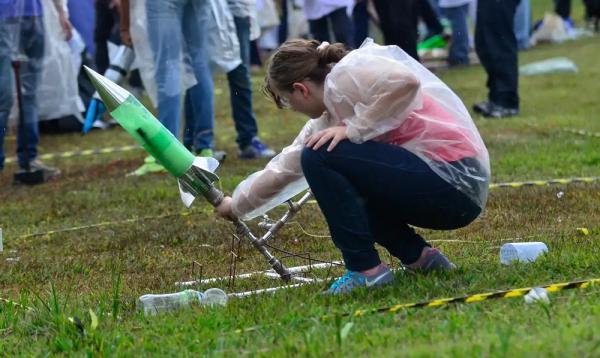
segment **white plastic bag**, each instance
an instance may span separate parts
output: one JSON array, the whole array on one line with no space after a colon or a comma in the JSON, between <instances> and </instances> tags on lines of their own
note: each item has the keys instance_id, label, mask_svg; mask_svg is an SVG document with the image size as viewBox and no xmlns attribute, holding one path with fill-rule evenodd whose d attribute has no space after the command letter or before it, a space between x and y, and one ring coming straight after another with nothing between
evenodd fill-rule
<instances>
[{"instance_id":1,"label":"white plastic bag","mask_svg":"<svg viewBox=\"0 0 600 358\"><path fill-rule=\"evenodd\" d=\"M81 114L85 109L79 94L77 78L78 73L74 68L73 57L71 48L66 40L58 19L58 14L51 0L42 0L44 11L45 51L43 62L43 68L37 96L40 120L53 119L71 115L82 120Z\"/></svg>"},{"instance_id":2,"label":"white plastic bag","mask_svg":"<svg viewBox=\"0 0 600 358\"><path fill-rule=\"evenodd\" d=\"M563 57L557 57L524 65L519 68L519 73L524 76L541 75L555 73L577 73L578 69L574 62L567 58Z\"/></svg>"},{"instance_id":3,"label":"white plastic bag","mask_svg":"<svg viewBox=\"0 0 600 358\"><path fill-rule=\"evenodd\" d=\"M211 62L214 68L219 69L226 73L234 69L241 64L240 51L240 47L235 24L233 17L228 7L226 0L209 0L212 15L210 18L211 20L208 25L208 32L209 36L208 41L209 51L211 55Z\"/></svg>"}]
</instances>

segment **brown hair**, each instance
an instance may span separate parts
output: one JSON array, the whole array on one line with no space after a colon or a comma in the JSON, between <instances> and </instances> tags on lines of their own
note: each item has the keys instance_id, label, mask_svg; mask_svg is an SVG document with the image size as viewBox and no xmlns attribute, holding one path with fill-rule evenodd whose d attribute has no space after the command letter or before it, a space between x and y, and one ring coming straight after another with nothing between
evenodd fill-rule
<instances>
[{"instance_id":1,"label":"brown hair","mask_svg":"<svg viewBox=\"0 0 600 358\"><path fill-rule=\"evenodd\" d=\"M274 91L274 89L281 91L292 91L292 84L307 79L319 84L323 82L333 66L331 65L340 61L348 52L345 46L340 43L336 43L317 49L321 43L316 40L295 39L286 41L275 52L268 63L263 92L274 101L279 108L283 108L283 104L281 99Z\"/></svg>"}]
</instances>

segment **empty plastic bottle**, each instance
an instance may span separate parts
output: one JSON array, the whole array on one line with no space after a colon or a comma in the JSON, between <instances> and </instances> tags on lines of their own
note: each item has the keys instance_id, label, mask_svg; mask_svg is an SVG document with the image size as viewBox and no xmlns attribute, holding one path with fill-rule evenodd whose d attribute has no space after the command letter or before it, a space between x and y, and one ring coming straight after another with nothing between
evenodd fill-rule
<instances>
[{"instance_id":1,"label":"empty plastic bottle","mask_svg":"<svg viewBox=\"0 0 600 358\"><path fill-rule=\"evenodd\" d=\"M228 299L227 295L224 291L217 288L212 288L202 292L196 291L190 289L175 293L165 294L147 294L140 297L138 301L138 307L143 310L145 315L154 315L168 311L172 311L188 307L193 304L207 305L211 306L216 305L225 305Z\"/></svg>"}]
</instances>

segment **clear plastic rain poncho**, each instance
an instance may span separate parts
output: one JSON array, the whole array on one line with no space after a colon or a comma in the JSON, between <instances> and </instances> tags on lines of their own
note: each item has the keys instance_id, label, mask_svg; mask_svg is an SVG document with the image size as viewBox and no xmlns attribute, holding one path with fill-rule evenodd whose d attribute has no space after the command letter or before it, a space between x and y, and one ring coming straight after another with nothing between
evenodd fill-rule
<instances>
[{"instance_id":1,"label":"clear plastic rain poncho","mask_svg":"<svg viewBox=\"0 0 600 358\"><path fill-rule=\"evenodd\" d=\"M65 116L72 115L79 118L83 109L83 104L79 96L77 77L79 68L75 63L75 59L71 45L76 42L75 36L79 36L73 28L74 38L68 43L59 22L59 18L56 6L60 3L65 5L66 1L56 3L51 0L18 0L4 1L0 0L0 56L8 60L5 64L15 61L20 62L20 74L23 92L25 96L34 91L38 109L36 120L54 119ZM8 71L4 68L0 76L0 81L9 86L15 93L13 70ZM14 92L12 97L17 99ZM80 52L75 55L80 57Z\"/></svg>"},{"instance_id":2,"label":"clear plastic rain poncho","mask_svg":"<svg viewBox=\"0 0 600 358\"><path fill-rule=\"evenodd\" d=\"M82 121L81 113L86 109L79 95L78 78L81 62L81 54L85 46L79 34L73 27L72 31L73 36L69 41L65 41L65 35L60 25L57 11L52 0L42 0L44 15L45 52L42 67L42 72L38 94L38 103L40 120L53 119L71 115ZM67 12L66 6L67 0L63 1Z\"/></svg>"},{"instance_id":3,"label":"clear plastic rain poncho","mask_svg":"<svg viewBox=\"0 0 600 358\"><path fill-rule=\"evenodd\" d=\"M234 190L232 208L235 215L246 221L264 213L308 188L301 169L300 158L306 138L311 134L328 127L346 125L349 140L356 143L372 140L398 145L412 152L428 164L433 171L446 181L463 192L480 207L484 208L487 198L490 173L488 152L467 110L459 98L442 81L396 46L379 46L368 38L360 48L351 52L335 65L324 81L324 100L327 110L321 117L309 120L292 144L269 162L265 169L251 175Z\"/></svg>"}]
</instances>

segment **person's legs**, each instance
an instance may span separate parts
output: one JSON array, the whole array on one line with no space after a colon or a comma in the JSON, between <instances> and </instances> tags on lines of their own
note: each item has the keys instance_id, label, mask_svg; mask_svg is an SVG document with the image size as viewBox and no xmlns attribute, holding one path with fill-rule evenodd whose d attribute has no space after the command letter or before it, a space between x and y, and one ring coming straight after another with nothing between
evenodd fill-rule
<instances>
[{"instance_id":1,"label":"person's legs","mask_svg":"<svg viewBox=\"0 0 600 358\"><path fill-rule=\"evenodd\" d=\"M249 17L242 18L238 17L234 17L238 38L240 45L240 53L242 60L241 64L227 74L230 91L230 98L233 117L237 135L236 141L240 149L242 150L249 145L253 138L257 136L257 126L255 114L253 113L252 90L249 68L249 63L250 51L249 47L250 19Z\"/></svg>"},{"instance_id":2,"label":"person's legs","mask_svg":"<svg viewBox=\"0 0 600 358\"><path fill-rule=\"evenodd\" d=\"M326 16L330 19L333 32L335 38L335 42L340 42L345 44L346 46L351 47L353 46L353 25L351 20L346 11L345 6L334 11Z\"/></svg>"},{"instance_id":3,"label":"person's legs","mask_svg":"<svg viewBox=\"0 0 600 358\"><path fill-rule=\"evenodd\" d=\"M319 41L326 41L330 42L331 40L329 35L329 31L327 15L318 19L313 20L309 20L309 28L313 38Z\"/></svg>"},{"instance_id":4,"label":"person's legs","mask_svg":"<svg viewBox=\"0 0 600 358\"><path fill-rule=\"evenodd\" d=\"M555 12L562 18L566 20L570 18L571 8L571 0L555 0Z\"/></svg>"},{"instance_id":5,"label":"person's legs","mask_svg":"<svg viewBox=\"0 0 600 358\"><path fill-rule=\"evenodd\" d=\"M353 10L353 15L352 13L354 27L353 36L353 42L354 48L359 48L363 41L368 37L369 33L369 17L367 9L367 0L364 0L357 2Z\"/></svg>"},{"instance_id":6,"label":"person's legs","mask_svg":"<svg viewBox=\"0 0 600 358\"><path fill-rule=\"evenodd\" d=\"M419 61L419 57L417 51L417 41L418 5L417 0L390 1L386 0L374 0L374 4L380 20L381 27L384 37L386 45L396 45L403 49L409 55Z\"/></svg>"},{"instance_id":7,"label":"person's legs","mask_svg":"<svg viewBox=\"0 0 600 358\"><path fill-rule=\"evenodd\" d=\"M328 223L334 243L342 252L347 268L353 271L363 271L378 265L380 261L373 244L379 242L406 263L411 263L427 244L409 228L407 224L434 229L455 229L466 225L476 218L481 210L469 198L442 179L415 155L400 147L371 141L361 144L341 141L332 152L327 152L325 146L318 150L305 149L302 155L302 167L309 185ZM373 216L386 209L392 216L374 220Z\"/></svg>"},{"instance_id":8,"label":"person's legs","mask_svg":"<svg viewBox=\"0 0 600 358\"><path fill-rule=\"evenodd\" d=\"M287 40L288 34L288 1L286 0L281 0L281 7L280 24L278 30L278 42L281 44Z\"/></svg>"},{"instance_id":9,"label":"person's legs","mask_svg":"<svg viewBox=\"0 0 600 358\"><path fill-rule=\"evenodd\" d=\"M30 162L36 159L37 155L37 145L39 141L39 119L37 103L37 91L41 76L44 50L44 35L43 22L42 17L22 18L21 29L21 45L28 60L21 63L21 69L20 73L22 89L22 102L24 125L23 127L19 126L17 138L17 155L20 167L23 168L27 165L27 158Z\"/></svg>"},{"instance_id":10,"label":"person's legs","mask_svg":"<svg viewBox=\"0 0 600 358\"><path fill-rule=\"evenodd\" d=\"M531 9L530 0L521 0L521 1L517 8L515 16L515 32L518 46L519 50L524 50L529 48L529 43L531 27Z\"/></svg>"},{"instance_id":11,"label":"person's legs","mask_svg":"<svg viewBox=\"0 0 600 358\"><path fill-rule=\"evenodd\" d=\"M452 40L448 58L448 63L451 65L460 65L469 63L469 33L467 19L469 5L466 4L461 6L445 8L442 9L445 17L450 21L452 29Z\"/></svg>"},{"instance_id":12,"label":"person's legs","mask_svg":"<svg viewBox=\"0 0 600 358\"><path fill-rule=\"evenodd\" d=\"M110 1L106 0L99 0L95 2L96 13L96 17L94 33L94 40L96 47L95 61L96 63L96 69L99 73L103 74L109 66L110 61L107 42L111 36L115 23L114 10L110 9L109 8Z\"/></svg>"},{"instance_id":13,"label":"person's legs","mask_svg":"<svg viewBox=\"0 0 600 358\"><path fill-rule=\"evenodd\" d=\"M488 75L489 101L497 105L507 108L519 109L518 86L518 72L517 45L514 30L514 16L519 0L507 0L503 1L487 0L479 0L478 3L475 39L477 54Z\"/></svg>"},{"instance_id":14,"label":"person's legs","mask_svg":"<svg viewBox=\"0 0 600 358\"><path fill-rule=\"evenodd\" d=\"M8 119L13 103L13 88L11 84L14 81L11 72L10 62L7 57L0 54L0 171L4 168L5 157L4 148L4 139L8 131Z\"/></svg>"},{"instance_id":15,"label":"person's legs","mask_svg":"<svg viewBox=\"0 0 600 358\"><path fill-rule=\"evenodd\" d=\"M146 0L146 8L148 27L148 35L150 44L154 53L155 63L155 75L157 84L158 100L158 119L174 136L179 137L181 85L180 65L181 59L181 53L183 5L181 0Z\"/></svg>"},{"instance_id":16,"label":"person's legs","mask_svg":"<svg viewBox=\"0 0 600 358\"><path fill-rule=\"evenodd\" d=\"M404 264L410 264L416 262L419 258L424 248L430 245L407 224L399 222L396 213L390 209L384 209L376 207L367 203L367 211L369 218L369 226L375 241L387 250L390 254L399 259Z\"/></svg>"},{"instance_id":17,"label":"person's legs","mask_svg":"<svg viewBox=\"0 0 600 358\"><path fill-rule=\"evenodd\" d=\"M199 151L212 148L213 144L214 112L214 88L211 69L209 61L207 24L210 9L208 1L204 0L187 0L184 7L183 20L183 32L188 51L189 51L197 83L194 87L190 88L188 92L193 110L193 115L187 119L192 118L195 124L193 132L194 142L194 150Z\"/></svg>"},{"instance_id":18,"label":"person's legs","mask_svg":"<svg viewBox=\"0 0 600 358\"><path fill-rule=\"evenodd\" d=\"M9 34L14 33L15 29L18 24L9 24L5 19L0 19L0 170L4 169L5 155L3 147L5 136L8 130L8 120L12 106L13 106L14 80L13 71L11 65L11 51L12 47Z\"/></svg>"},{"instance_id":19,"label":"person's legs","mask_svg":"<svg viewBox=\"0 0 600 358\"><path fill-rule=\"evenodd\" d=\"M443 27L436 12L433 7L429 0L418 0L418 8L419 14L426 26L428 31L428 33L426 37L430 37L434 35L441 34L443 31Z\"/></svg>"}]
</instances>

